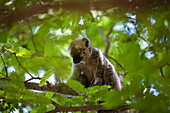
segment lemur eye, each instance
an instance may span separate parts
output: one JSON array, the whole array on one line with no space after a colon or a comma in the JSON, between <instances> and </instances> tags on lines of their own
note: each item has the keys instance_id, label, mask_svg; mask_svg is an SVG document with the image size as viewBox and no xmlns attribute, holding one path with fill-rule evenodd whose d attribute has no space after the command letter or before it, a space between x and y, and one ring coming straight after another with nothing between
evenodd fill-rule
<instances>
[{"instance_id":1,"label":"lemur eye","mask_svg":"<svg viewBox=\"0 0 170 113\"><path fill-rule=\"evenodd\" d=\"M77 52L80 53L81 51L81 49L77 49Z\"/></svg>"}]
</instances>

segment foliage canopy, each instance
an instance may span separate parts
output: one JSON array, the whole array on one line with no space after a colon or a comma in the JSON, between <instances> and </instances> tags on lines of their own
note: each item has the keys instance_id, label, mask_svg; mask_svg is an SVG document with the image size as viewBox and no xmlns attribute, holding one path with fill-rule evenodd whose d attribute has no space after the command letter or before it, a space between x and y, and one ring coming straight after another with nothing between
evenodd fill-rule
<instances>
[{"instance_id":1,"label":"foliage canopy","mask_svg":"<svg viewBox=\"0 0 170 113\"><path fill-rule=\"evenodd\" d=\"M104 101L103 106L105 108L111 108L120 106L128 102L129 103L129 107L145 113L166 113L170 112L170 41L170 2L166 0L83 0L0 0L0 53L1 57L0 66L0 111L5 113L17 111L21 112L28 112L35 113L40 112L55 111L56 106L62 107L69 111L78 111L85 106L92 112L100 109L96 106L98 101ZM66 82L71 72L71 60L67 50L69 42L78 37L88 37L94 47L100 48L114 65L119 74L125 74L124 87L121 91L107 90L109 86L95 87L86 88L76 81L70 81ZM48 88L55 87L51 83L55 84L64 83L69 87L75 91L78 96L74 96L69 98L56 93L58 89L50 89L46 91L42 90L45 84ZM34 87L39 87L39 91L28 89L37 89ZM30 85L28 88L28 83L35 83Z\"/></svg>"}]
</instances>

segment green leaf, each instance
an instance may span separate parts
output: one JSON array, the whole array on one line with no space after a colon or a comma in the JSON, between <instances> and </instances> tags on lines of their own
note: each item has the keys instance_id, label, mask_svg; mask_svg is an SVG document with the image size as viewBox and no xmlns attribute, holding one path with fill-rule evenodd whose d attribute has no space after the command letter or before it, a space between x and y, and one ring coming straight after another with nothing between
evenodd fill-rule
<instances>
[{"instance_id":1,"label":"green leaf","mask_svg":"<svg viewBox=\"0 0 170 113\"><path fill-rule=\"evenodd\" d=\"M24 48L19 48L19 50L16 54L16 56L23 57L23 58L27 58L31 56L31 52L28 50Z\"/></svg>"},{"instance_id":2,"label":"green leaf","mask_svg":"<svg viewBox=\"0 0 170 113\"><path fill-rule=\"evenodd\" d=\"M44 64L45 60L45 58L43 57L34 57L31 59L26 59L23 64L23 66L29 68L33 68L34 70L35 67L39 67Z\"/></svg>"},{"instance_id":3,"label":"green leaf","mask_svg":"<svg viewBox=\"0 0 170 113\"><path fill-rule=\"evenodd\" d=\"M79 82L75 80L68 80L66 84L71 88L78 93L83 94L85 92L84 87L84 85L83 85Z\"/></svg>"},{"instance_id":4,"label":"green leaf","mask_svg":"<svg viewBox=\"0 0 170 113\"><path fill-rule=\"evenodd\" d=\"M11 80L10 83L12 83L20 87L20 89L25 89L25 86L23 80L24 82L24 77L15 72L11 72L10 75Z\"/></svg>"},{"instance_id":5,"label":"green leaf","mask_svg":"<svg viewBox=\"0 0 170 113\"><path fill-rule=\"evenodd\" d=\"M106 97L104 105L105 108L109 108L116 107L123 104L123 101L121 99L121 95L120 91L110 90Z\"/></svg>"},{"instance_id":6,"label":"green leaf","mask_svg":"<svg viewBox=\"0 0 170 113\"><path fill-rule=\"evenodd\" d=\"M41 113L45 113L46 111L46 106L44 105L40 105L42 106L38 106L35 111L31 111L31 113L37 113L37 112Z\"/></svg>"},{"instance_id":7,"label":"green leaf","mask_svg":"<svg viewBox=\"0 0 170 113\"><path fill-rule=\"evenodd\" d=\"M9 81L0 81L0 87L7 93L4 93L4 97L6 101L10 102L14 103L12 102L28 103L37 104L46 105L51 103L50 99L45 96L41 93L35 92L25 89L22 88L22 90L19 85L13 82Z\"/></svg>"},{"instance_id":8,"label":"green leaf","mask_svg":"<svg viewBox=\"0 0 170 113\"><path fill-rule=\"evenodd\" d=\"M47 71L43 76L39 84L41 86L43 86L46 82L46 81L53 73L53 69L52 71L51 69Z\"/></svg>"},{"instance_id":9,"label":"green leaf","mask_svg":"<svg viewBox=\"0 0 170 113\"><path fill-rule=\"evenodd\" d=\"M86 104L87 102L85 98L83 97L85 96L77 96L70 98L71 101L70 102L72 106L80 106L81 105L82 106Z\"/></svg>"},{"instance_id":10,"label":"green leaf","mask_svg":"<svg viewBox=\"0 0 170 113\"><path fill-rule=\"evenodd\" d=\"M54 41L52 39L48 39L45 45L44 52L44 56L46 57L50 57L55 55L53 54L57 53L54 51Z\"/></svg>"},{"instance_id":11,"label":"green leaf","mask_svg":"<svg viewBox=\"0 0 170 113\"><path fill-rule=\"evenodd\" d=\"M52 98L52 96L56 93L52 92L47 92L45 96L50 99Z\"/></svg>"},{"instance_id":12,"label":"green leaf","mask_svg":"<svg viewBox=\"0 0 170 113\"><path fill-rule=\"evenodd\" d=\"M89 100L95 103L97 103L99 101L103 101L107 95L109 91L109 88L111 88L111 86L104 85L102 86L96 86L90 87L85 89L85 95L87 95Z\"/></svg>"},{"instance_id":13,"label":"green leaf","mask_svg":"<svg viewBox=\"0 0 170 113\"><path fill-rule=\"evenodd\" d=\"M63 106L68 104L67 101L68 101L67 97L65 97L59 94L56 94L54 98L52 100L58 104L60 105L64 105Z\"/></svg>"}]
</instances>

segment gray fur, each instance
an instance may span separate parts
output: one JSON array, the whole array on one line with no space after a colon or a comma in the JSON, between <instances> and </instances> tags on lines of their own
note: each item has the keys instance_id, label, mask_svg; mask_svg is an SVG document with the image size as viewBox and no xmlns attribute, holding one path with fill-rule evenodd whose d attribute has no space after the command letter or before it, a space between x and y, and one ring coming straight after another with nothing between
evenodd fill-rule
<instances>
[{"instance_id":1,"label":"gray fur","mask_svg":"<svg viewBox=\"0 0 170 113\"><path fill-rule=\"evenodd\" d=\"M117 89L120 90L121 88L121 84L118 75L115 70L113 65L107 59L102 53L99 49L96 48L91 46L89 40L86 38L79 38L72 41L69 47L69 51L71 56L76 58L82 59L81 61L76 61L76 63L73 62L72 69L72 74L69 79L77 80L78 81L87 87L93 86L96 85L110 85L113 89ZM76 50L72 51L74 47L74 49ZM80 54L79 51L79 50L81 50ZM76 57L75 56L76 53Z\"/></svg>"}]
</instances>

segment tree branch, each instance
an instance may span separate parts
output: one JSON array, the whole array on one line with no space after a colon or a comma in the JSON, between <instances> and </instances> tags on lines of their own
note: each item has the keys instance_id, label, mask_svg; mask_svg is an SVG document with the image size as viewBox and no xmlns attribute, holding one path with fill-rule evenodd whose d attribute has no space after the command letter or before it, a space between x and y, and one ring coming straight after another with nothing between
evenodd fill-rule
<instances>
[{"instance_id":1,"label":"tree branch","mask_svg":"<svg viewBox=\"0 0 170 113\"><path fill-rule=\"evenodd\" d=\"M76 96L80 95L78 94L66 85L67 84L61 83L55 85L51 84L49 84L49 83L43 86L39 86L39 84L37 83L26 82L24 83L26 88L29 89L34 90L45 91L58 93L68 95ZM64 112L68 112L83 111L100 110L111 110L120 111L129 110L129 105L126 104L121 106L110 109L106 109L101 105L96 105L82 106L72 107L62 106L52 101L52 103L55 107L55 109L51 111L47 112L48 113ZM10 81L10 79L4 78L0 78L0 81ZM1 87L0 90L2 90Z\"/></svg>"},{"instance_id":2,"label":"tree branch","mask_svg":"<svg viewBox=\"0 0 170 113\"><path fill-rule=\"evenodd\" d=\"M35 5L29 8L28 7L22 10L19 10L11 11L10 14L9 14L5 16L1 17L0 22L1 23L5 24L4 23L9 25L10 24L15 23L13 22L19 21L24 19L25 20L27 18L31 17L36 14L40 14L47 13L50 8L51 10L51 8L55 10L59 10L57 9L60 8L58 4L50 4L41 6L36 5L35 7Z\"/></svg>"},{"instance_id":3,"label":"tree branch","mask_svg":"<svg viewBox=\"0 0 170 113\"><path fill-rule=\"evenodd\" d=\"M21 68L25 71L33 78L34 78L32 74L30 73L23 67L18 58L16 55L16 53L12 53L15 57L17 61Z\"/></svg>"},{"instance_id":4,"label":"tree branch","mask_svg":"<svg viewBox=\"0 0 170 113\"><path fill-rule=\"evenodd\" d=\"M99 32L101 36L104 40L107 38L103 31L103 30L101 26L97 26Z\"/></svg>"},{"instance_id":5,"label":"tree branch","mask_svg":"<svg viewBox=\"0 0 170 113\"><path fill-rule=\"evenodd\" d=\"M166 50L166 51L168 54L169 46L167 43L168 39L167 41L168 38L167 38L170 28L170 26L168 26L168 27L164 36L165 37L163 37Z\"/></svg>"},{"instance_id":6,"label":"tree branch","mask_svg":"<svg viewBox=\"0 0 170 113\"><path fill-rule=\"evenodd\" d=\"M6 75L5 74L6 78L8 78L8 73L6 64L4 60L3 59L2 55L0 55L2 61L5 69ZM2 74L2 73L1 72L1 74ZM3 75L4 75L4 74L3 73Z\"/></svg>"},{"instance_id":7,"label":"tree branch","mask_svg":"<svg viewBox=\"0 0 170 113\"><path fill-rule=\"evenodd\" d=\"M60 83L55 85L53 84L49 84L49 83L43 86L39 86L39 84L37 83L25 82L25 87L28 89L37 90L42 91L46 91L58 93L67 95L78 96L79 94L74 91L65 84L64 83Z\"/></svg>"},{"instance_id":8,"label":"tree branch","mask_svg":"<svg viewBox=\"0 0 170 113\"><path fill-rule=\"evenodd\" d=\"M16 54L17 53L12 52L6 48L4 49L9 52L15 56L15 58L17 61L20 67L25 71L32 77L30 78L34 78L32 74L31 76L31 73L30 73L23 67L18 58Z\"/></svg>"},{"instance_id":9,"label":"tree branch","mask_svg":"<svg viewBox=\"0 0 170 113\"><path fill-rule=\"evenodd\" d=\"M54 102L53 105L54 105L57 107L53 110L46 113L50 113L63 112L72 112L81 111L85 111L100 110L109 110L120 111L129 110L129 106L127 105L125 105L117 107L110 109L106 109L102 107L104 106L100 105L95 105L83 106L71 107L61 106L57 104L57 106Z\"/></svg>"},{"instance_id":10,"label":"tree branch","mask_svg":"<svg viewBox=\"0 0 170 113\"><path fill-rule=\"evenodd\" d=\"M55 84L48 83L42 86L38 86L40 85L37 83L28 82L24 82L25 87L28 89L32 90L45 91L58 93L66 95L76 96L80 95L74 91L64 83L60 83L53 85ZM0 81L10 81L10 79L8 78L0 78Z\"/></svg>"},{"instance_id":11,"label":"tree branch","mask_svg":"<svg viewBox=\"0 0 170 113\"><path fill-rule=\"evenodd\" d=\"M0 72L0 74L6 76L4 73Z\"/></svg>"},{"instance_id":12,"label":"tree branch","mask_svg":"<svg viewBox=\"0 0 170 113\"><path fill-rule=\"evenodd\" d=\"M23 67L18 58L16 55L16 53L10 51L9 49L5 48L6 51L9 52L14 55L20 67L25 71L33 78L34 78L33 75L32 75Z\"/></svg>"},{"instance_id":13,"label":"tree branch","mask_svg":"<svg viewBox=\"0 0 170 113\"><path fill-rule=\"evenodd\" d=\"M162 68L161 66L160 68L160 72L162 77L165 78Z\"/></svg>"},{"instance_id":14,"label":"tree branch","mask_svg":"<svg viewBox=\"0 0 170 113\"><path fill-rule=\"evenodd\" d=\"M124 72L124 74L126 74L126 70L125 69L117 60L113 58L108 55L103 54L106 56L106 57L112 59L115 63L116 61L116 63Z\"/></svg>"},{"instance_id":15,"label":"tree branch","mask_svg":"<svg viewBox=\"0 0 170 113\"><path fill-rule=\"evenodd\" d=\"M99 105L91 105L87 106L81 106L73 107L59 106L55 106L57 107L53 110L46 113L50 113L63 112L69 112L67 111L71 112L82 111L87 111L96 110L100 110L104 109L103 106Z\"/></svg>"},{"instance_id":16,"label":"tree branch","mask_svg":"<svg viewBox=\"0 0 170 113\"><path fill-rule=\"evenodd\" d=\"M112 25L109 29L108 33L105 35L101 26L97 26L98 29L101 36L106 42L106 47L104 53L106 55L108 55L109 50L110 46L110 38L109 37L113 29L114 25Z\"/></svg>"},{"instance_id":17,"label":"tree branch","mask_svg":"<svg viewBox=\"0 0 170 113\"><path fill-rule=\"evenodd\" d=\"M40 80L42 78L38 77L35 77L31 78L25 81L26 82L28 82L32 80L36 79Z\"/></svg>"},{"instance_id":18,"label":"tree branch","mask_svg":"<svg viewBox=\"0 0 170 113\"><path fill-rule=\"evenodd\" d=\"M106 35L106 40L105 38L106 42L107 46L106 45L105 54L108 54L110 47L110 37L109 37L112 32L114 25L112 25L109 29L108 33Z\"/></svg>"},{"instance_id":19,"label":"tree branch","mask_svg":"<svg viewBox=\"0 0 170 113\"><path fill-rule=\"evenodd\" d=\"M66 10L83 11L90 11L91 9L91 0L87 0L75 1L71 0L73 1L66 1L59 3L53 2L55 3L47 2L46 4L34 5L29 7L25 7L25 9L20 10L8 11L10 10L5 10L0 18L0 23L7 24L9 25L17 21L18 21L34 16L32 15L47 13L49 9L57 10L62 8L62 9ZM122 10L135 10L137 6L138 7L139 7L141 11L146 12L146 10L151 8L151 6L154 7L162 4L165 5L169 5L169 1L164 2L164 0L157 0L156 4L154 1L155 0L145 0L139 4L139 2L134 1L122 0L116 1L118 0L96 0L93 4L93 8L94 6L96 10L103 10L115 7L117 7ZM39 2L38 0L37 2Z\"/></svg>"}]
</instances>

